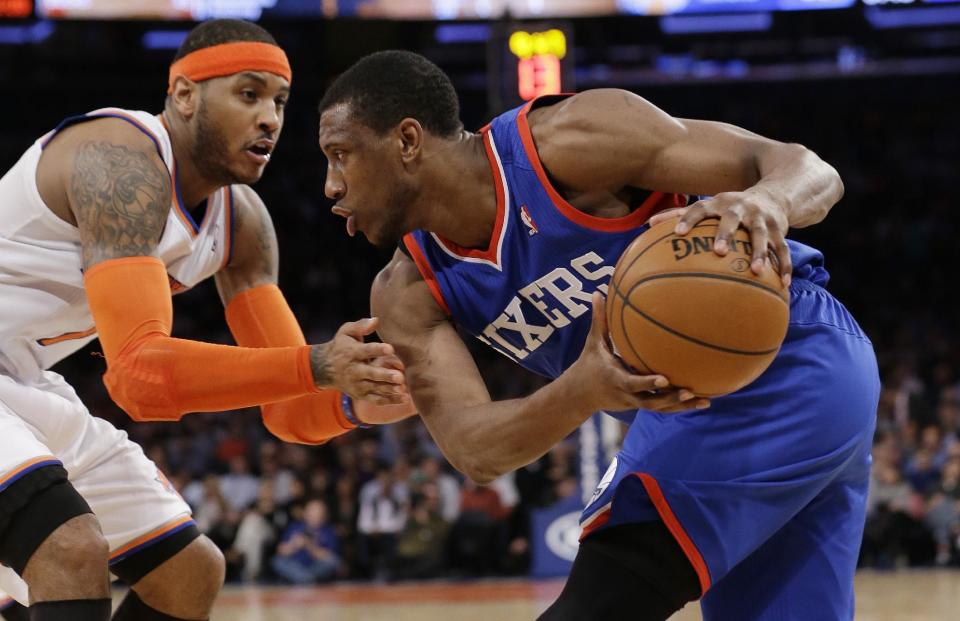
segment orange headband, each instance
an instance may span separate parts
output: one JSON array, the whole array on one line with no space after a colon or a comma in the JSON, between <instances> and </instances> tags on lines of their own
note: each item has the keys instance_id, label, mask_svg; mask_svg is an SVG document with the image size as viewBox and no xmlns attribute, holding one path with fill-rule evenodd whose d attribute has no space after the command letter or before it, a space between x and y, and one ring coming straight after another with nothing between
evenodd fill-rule
<instances>
[{"instance_id":1,"label":"orange headband","mask_svg":"<svg viewBox=\"0 0 960 621\"><path fill-rule=\"evenodd\" d=\"M190 53L174 63L169 70L168 94L172 93L176 77L183 76L193 81L201 81L234 74L243 71L264 71L275 74L291 82L292 72L286 55L281 48L273 44L258 42L231 42L201 49Z\"/></svg>"}]
</instances>

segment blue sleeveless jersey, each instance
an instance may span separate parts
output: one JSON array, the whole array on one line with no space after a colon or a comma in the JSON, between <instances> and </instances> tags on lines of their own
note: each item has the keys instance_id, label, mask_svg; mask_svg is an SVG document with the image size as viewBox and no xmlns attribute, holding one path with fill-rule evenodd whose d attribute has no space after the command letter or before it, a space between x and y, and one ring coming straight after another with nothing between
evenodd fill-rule
<instances>
[{"instance_id":1,"label":"blue sleeveless jersey","mask_svg":"<svg viewBox=\"0 0 960 621\"><path fill-rule=\"evenodd\" d=\"M820 252L790 241L793 270L790 323L780 353L762 376L741 391L711 400L711 408L667 415L644 411L634 412L622 447L581 516L583 536L611 526L662 519L700 579L704 620L853 619L853 577L864 521L879 380L871 343L843 306L822 287L828 279ZM683 197L655 193L628 217L604 220L580 213L556 192L540 164L526 119L530 104L499 116L482 132L498 194L498 213L492 239L485 250L462 249L432 233L416 230L403 240L438 303L467 331L532 371L554 379L579 357L591 323L590 294L605 290L617 260L654 212L686 202Z\"/></svg>"},{"instance_id":2,"label":"blue sleeveless jersey","mask_svg":"<svg viewBox=\"0 0 960 621\"><path fill-rule=\"evenodd\" d=\"M590 328L591 293L598 290L605 294L616 262L628 245L647 228L646 221L657 211L686 204L686 196L654 192L626 218L610 219L588 216L570 205L553 187L537 155L526 116L533 102L498 116L482 132L497 192L497 216L493 236L486 250L464 249L434 233L418 230L404 237L404 242L439 305L464 329L527 369L553 379L559 375L578 358ZM794 265L798 272L814 272L823 261L817 251L791 242Z\"/></svg>"}]
</instances>

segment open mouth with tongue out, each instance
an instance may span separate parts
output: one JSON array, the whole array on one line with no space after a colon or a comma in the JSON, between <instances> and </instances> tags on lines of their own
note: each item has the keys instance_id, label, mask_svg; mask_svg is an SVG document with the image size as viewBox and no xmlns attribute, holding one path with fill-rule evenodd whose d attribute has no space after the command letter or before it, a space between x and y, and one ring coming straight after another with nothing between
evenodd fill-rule
<instances>
[{"instance_id":1,"label":"open mouth with tongue out","mask_svg":"<svg viewBox=\"0 0 960 621\"><path fill-rule=\"evenodd\" d=\"M354 237L357 231L355 216L347 209L336 204L332 209L333 214L346 218L346 229L349 236Z\"/></svg>"}]
</instances>

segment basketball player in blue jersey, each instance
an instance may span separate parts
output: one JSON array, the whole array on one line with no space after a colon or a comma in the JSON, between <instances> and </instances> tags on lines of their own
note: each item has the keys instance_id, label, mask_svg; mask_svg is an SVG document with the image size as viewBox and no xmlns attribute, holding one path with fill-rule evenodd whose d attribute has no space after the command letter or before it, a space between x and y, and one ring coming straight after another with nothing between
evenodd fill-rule
<instances>
[{"instance_id":1,"label":"basketball player in blue jersey","mask_svg":"<svg viewBox=\"0 0 960 621\"><path fill-rule=\"evenodd\" d=\"M836 171L803 146L780 143L726 124L672 118L635 94L611 89L543 98L500 115L477 134L462 129L454 87L440 69L419 55L391 50L364 58L338 78L321 101L319 143L329 161L325 189L351 235L359 231L377 245L403 244L372 285L372 308L382 321L379 331L405 362L408 386L425 424L452 464L481 483L537 459L597 411L636 411L622 449L583 514L584 538L560 599L540 617L545 621L664 620L690 600L701 598L705 618L716 621L846 619L853 617L853 576L863 525L871 440L880 383L871 344L851 316L823 287L828 279L818 251L785 239L788 228L819 223L843 192ZM752 269L766 270L768 248L777 254L791 298L791 323L781 353L761 378L735 394L704 401L659 375L633 375L612 353L605 336L603 293L620 252L660 213L680 217L676 232L684 234L703 217L720 217L715 252L739 252L728 243L737 226L749 229L753 242ZM525 398L493 402L455 325L552 382ZM684 208L686 195L713 195ZM724 310L704 308L704 322Z\"/></svg>"}]
</instances>

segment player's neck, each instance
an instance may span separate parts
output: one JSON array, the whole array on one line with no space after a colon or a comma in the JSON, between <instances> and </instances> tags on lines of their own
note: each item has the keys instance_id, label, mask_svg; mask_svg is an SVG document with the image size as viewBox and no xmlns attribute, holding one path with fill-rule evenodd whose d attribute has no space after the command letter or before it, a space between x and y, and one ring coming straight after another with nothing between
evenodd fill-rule
<instances>
[{"instance_id":1,"label":"player's neck","mask_svg":"<svg viewBox=\"0 0 960 621\"><path fill-rule=\"evenodd\" d=\"M163 119L170 135L171 143L176 164L176 182L185 207L189 210L196 208L208 197L221 187L221 183L205 178L195 164L191 150L192 138L187 128L177 114L169 114L163 113Z\"/></svg>"},{"instance_id":2,"label":"player's neck","mask_svg":"<svg viewBox=\"0 0 960 621\"><path fill-rule=\"evenodd\" d=\"M482 135L465 132L457 140L449 142L430 158L433 169L428 177L434 182L425 187L421 196L426 220L420 228L434 232L464 248L486 248L492 236L497 216L497 193L490 165L483 142Z\"/></svg>"}]
</instances>

